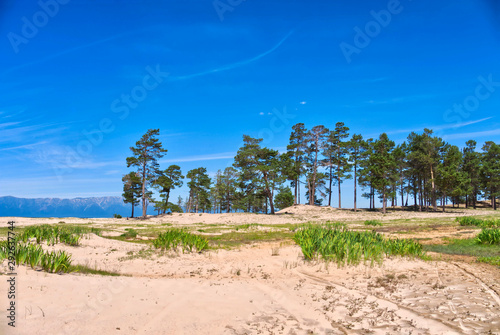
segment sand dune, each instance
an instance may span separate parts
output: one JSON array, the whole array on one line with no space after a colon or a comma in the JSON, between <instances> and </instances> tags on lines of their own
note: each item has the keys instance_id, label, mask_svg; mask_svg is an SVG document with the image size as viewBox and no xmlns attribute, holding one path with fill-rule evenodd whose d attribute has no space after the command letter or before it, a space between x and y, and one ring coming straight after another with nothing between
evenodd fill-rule
<instances>
[{"instance_id":1,"label":"sand dune","mask_svg":"<svg viewBox=\"0 0 500 335\"><path fill-rule=\"evenodd\" d=\"M500 333L500 270L488 265L455 261L426 261L395 258L385 260L382 266L364 265L340 268L322 261L305 262L299 247L291 243L256 243L229 250L214 250L197 254L162 254L150 251L145 257L137 256L149 249L146 245L108 239L89 234L77 248L59 245L43 248L68 250L73 256L73 262L121 273L119 277L72 274L50 274L33 270L22 266L18 268L18 317L15 332L2 321L0 329L1 334L473 334ZM302 221L301 216L254 216L246 214L190 215L168 217L182 225L190 225L192 221L247 222L262 218L276 223ZM49 220L16 218L19 224L53 222ZM156 225L168 218L157 218L142 222L147 225ZM6 292L6 279L2 276L0 291ZM0 304L7 306L6 294L1 294ZM109 219L91 219L98 225Z\"/></svg>"}]
</instances>

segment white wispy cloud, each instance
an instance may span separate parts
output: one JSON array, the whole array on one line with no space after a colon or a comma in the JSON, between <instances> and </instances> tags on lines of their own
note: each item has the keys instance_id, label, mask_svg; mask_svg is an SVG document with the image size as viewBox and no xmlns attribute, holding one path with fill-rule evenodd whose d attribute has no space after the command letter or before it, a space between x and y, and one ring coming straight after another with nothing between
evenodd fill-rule
<instances>
[{"instance_id":1,"label":"white wispy cloud","mask_svg":"<svg viewBox=\"0 0 500 335\"><path fill-rule=\"evenodd\" d=\"M177 163L186 162L201 161L214 160L227 159L231 159L235 157L235 153L233 152L227 152L223 153L219 153L203 155L188 156L168 159L164 159L160 160L160 164L165 163Z\"/></svg>"},{"instance_id":2,"label":"white wispy cloud","mask_svg":"<svg viewBox=\"0 0 500 335\"><path fill-rule=\"evenodd\" d=\"M474 132L462 133L446 135L443 136L443 139L447 140L466 139L474 139L483 137L500 136L500 128L498 129L490 130Z\"/></svg>"},{"instance_id":3,"label":"white wispy cloud","mask_svg":"<svg viewBox=\"0 0 500 335\"><path fill-rule=\"evenodd\" d=\"M47 141L41 141L37 142L28 144L10 147L2 148L0 148L0 151L7 151L23 149L34 149L34 147L41 145L43 145L47 143Z\"/></svg>"},{"instance_id":4,"label":"white wispy cloud","mask_svg":"<svg viewBox=\"0 0 500 335\"><path fill-rule=\"evenodd\" d=\"M122 166L125 164L125 160L100 161L96 162L92 156L93 155L81 155L77 153L75 149L67 146L52 144L50 145L45 145L32 151L30 155L31 160L35 163L53 168L57 168L58 170L73 169L94 169L113 166Z\"/></svg>"},{"instance_id":5,"label":"white wispy cloud","mask_svg":"<svg viewBox=\"0 0 500 335\"><path fill-rule=\"evenodd\" d=\"M438 95L432 94L420 94L416 95L413 95L401 97L392 98L383 100L371 100L365 101L365 104L376 105L388 104L399 103L407 102L424 100L436 97Z\"/></svg>"},{"instance_id":6,"label":"white wispy cloud","mask_svg":"<svg viewBox=\"0 0 500 335\"><path fill-rule=\"evenodd\" d=\"M233 63L216 68L208 70L193 74L181 76L175 76L169 77L170 82L171 81L184 80L219 72L225 71L240 67L254 62L270 54L279 48L289 37L293 32L292 30L274 46L268 50L256 56L249 59Z\"/></svg>"},{"instance_id":7,"label":"white wispy cloud","mask_svg":"<svg viewBox=\"0 0 500 335\"><path fill-rule=\"evenodd\" d=\"M0 123L0 128L6 128L20 124L22 122L3 122L5 123Z\"/></svg>"},{"instance_id":8,"label":"white wispy cloud","mask_svg":"<svg viewBox=\"0 0 500 335\"><path fill-rule=\"evenodd\" d=\"M410 133L411 132L423 131L424 128L432 129L434 131L438 131L450 129L454 129L464 127L470 125L475 124L489 120L493 118L494 117L489 117L485 118L476 120L468 121L460 123L449 123L442 125L427 126L417 127L410 129L397 130L393 131L385 132L389 134Z\"/></svg>"},{"instance_id":9,"label":"white wispy cloud","mask_svg":"<svg viewBox=\"0 0 500 335\"><path fill-rule=\"evenodd\" d=\"M10 73L20 69L46 62L64 55L78 51L86 48L91 47L107 42L139 32L145 29L140 29L110 36L103 39L91 42L84 44L71 48L63 50L57 53L52 54L40 59L30 62L19 65L5 70L3 73L4 74Z\"/></svg>"}]
</instances>

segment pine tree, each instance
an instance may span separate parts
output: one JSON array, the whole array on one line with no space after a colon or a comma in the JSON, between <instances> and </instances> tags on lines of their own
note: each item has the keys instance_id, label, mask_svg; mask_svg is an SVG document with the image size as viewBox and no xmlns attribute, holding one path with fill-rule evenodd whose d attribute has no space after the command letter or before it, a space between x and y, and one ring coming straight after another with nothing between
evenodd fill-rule
<instances>
[{"instance_id":1,"label":"pine tree","mask_svg":"<svg viewBox=\"0 0 500 335\"><path fill-rule=\"evenodd\" d=\"M122 195L124 199L124 203L130 203L132 207L131 219L134 217L134 207L140 202L141 192L142 188L141 179L136 172L131 172L128 174L123 176L122 180L124 184L123 187L123 191L124 191Z\"/></svg>"},{"instance_id":2,"label":"pine tree","mask_svg":"<svg viewBox=\"0 0 500 335\"><path fill-rule=\"evenodd\" d=\"M280 188L279 192L275 197L275 205L279 210L292 206L294 203L294 196L291 191L292 190L288 187L282 187L284 188Z\"/></svg>"},{"instance_id":3,"label":"pine tree","mask_svg":"<svg viewBox=\"0 0 500 335\"><path fill-rule=\"evenodd\" d=\"M130 147L133 154L133 156L127 158L127 167L133 166L137 168L140 179L141 177L142 193L142 217L146 218L147 214L148 184L154 180L158 173L159 167L158 160L168 151L162 148L161 142L155 137L159 135L159 129L149 129L141 138L140 140L136 142L136 147Z\"/></svg>"},{"instance_id":4,"label":"pine tree","mask_svg":"<svg viewBox=\"0 0 500 335\"><path fill-rule=\"evenodd\" d=\"M323 156L326 156L326 165L329 169L328 206L331 206L332 182L335 177L338 188L339 210L341 207L341 187L342 181L351 177L349 173L351 170L351 166L348 159L348 143L343 140L349 137L349 128L345 126L343 122L337 122L334 130L329 132L324 147Z\"/></svg>"},{"instance_id":5,"label":"pine tree","mask_svg":"<svg viewBox=\"0 0 500 335\"><path fill-rule=\"evenodd\" d=\"M231 211L233 203L236 199L236 190L237 186L238 178L239 177L238 172L235 168L231 167L226 167L221 177L221 206L223 210L224 208L228 214Z\"/></svg>"},{"instance_id":6,"label":"pine tree","mask_svg":"<svg viewBox=\"0 0 500 335\"><path fill-rule=\"evenodd\" d=\"M198 168L188 171L186 177L191 180L187 184L190 191L189 195L189 199L188 212L191 212L194 208L194 212L199 212L200 208L203 211L207 210L211 207L209 199L209 193L211 182L211 180L207 173L207 169L203 167Z\"/></svg>"},{"instance_id":7,"label":"pine tree","mask_svg":"<svg viewBox=\"0 0 500 335\"><path fill-rule=\"evenodd\" d=\"M163 198L163 206L161 206L164 214L168 208L168 202L171 190L175 189L176 187L180 187L184 184L182 180L184 177L179 166L177 165L171 165L165 170L159 172L154 181L153 185L159 189L160 197Z\"/></svg>"},{"instance_id":8,"label":"pine tree","mask_svg":"<svg viewBox=\"0 0 500 335\"><path fill-rule=\"evenodd\" d=\"M495 210L497 209L496 203L496 199L500 194L500 146L491 141L487 141L482 148L483 153L481 160L481 180L486 194L490 196L492 208Z\"/></svg>"},{"instance_id":9,"label":"pine tree","mask_svg":"<svg viewBox=\"0 0 500 335\"><path fill-rule=\"evenodd\" d=\"M347 149L349 156L349 160L351 165L353 169L354 193L354 211L357 211L357 191L358 173L358 169L362 160L364 157L364 153L366 150L366 144L363 140L362 136L357 134L353 134L352 138L347 144Z\"/></svg>"},{"instance_id":10,"label":"pine tree","mask_svg":"<svg viewBox=\"0 0 500 335\"><path fill-rule=\"evenodd\" d=\"M406 177L407 161L406 150L407 150L405 141L400 145L396 146L393 153L397 168L397 172L399 176L399 179L395 185L394 184L395 188L399 187L401 198L401 207L403 208L405 204L404 203L405 178ZM396 189L394 191L396 196Z\"/></svg>"},{"instance_id":11,"label":"pine tree","mask_svg":"<svg viewBox=\"0 0 500 335\"><path fill-rule=\"evenodd\" d=\"M359 173L358 181L361 187L368 190L368 192L363 194L362 196L369 199L369 208L374 210L375 206L375 201L374 196L372 162L373 154L374 150L373 145L374 141L370 138L362 142L362 154L359 163L360 168Z\"/></svg>"},{"instance_id":12,"label":"pine tree","mask_svg":"<svg viewBox=\"0 0 500 335\"><path fill-rule=\"evenodd\" d=\"M442 200L441 200L443 212L445 211L446 200L447 196L459 194L460 185L463 183L464 175L461 170L462 158L463 160L462 154L457 146L446 144L443 153L442 164L438 165L436 181L437 186L442 195Z\"/></svg>"},{"instance_id":13,"label":"pine tree","mask_svg":"<svg viewBox=\"0 0 500 335\"><path fill-rule=\"evenodd\" d=\"M287 147L287 151L289 155L293 161L293 164L290 172L287 177L292 181L292 185L294 188L294 204L300 204L300 180L301 176L305 173L304 163L305 159L306 149L307 131L303 123L296 123L292 128L292 132L289 139L289 144Z\"/></svg>"},{"instance_id":14,"label":"pine tree","mask_svg":"<svg viewBox=\"0 0 500 335\"><path fill-rule=\"evenodd\" d=\"M246 184L252 184L256 189L255 197L261 195L265 198L265 204L269 203L271 211L271 215L275 213L274 206L274 192L286 179L286 171L289 170L288 162L290 162L287 154L280 155L278 151L259 146L263 139L256 139L244 134L243 138L244 146L239 149L235 158L234 166L241 170L242 181Z\"/></svg>"},{"instance_id":15,"label":"pine tree","mask_svg":"<svg viewBox=\"0 0 500 335\"><path fill-rule=\"evenodd\" d=\"M433 132L432 130L426 128L424 130L422 147L423 151L423 155L427 171L429 171L430 177L431 189L431 199L434 212L437 211L437 198L435 182L436 174L436 170L439 164L441 152L444 146L444 143L441 138L436 137L432 136Z\"/></svg>"},{"instance_id":16,"label":"pine tree","mask_svg":"<svg viewBox=\"0 0 500 335\"><path fill-rule=\"evenodd\" d=\"M315 195L317 186L318 176L318 169L320 162L320 154L323 149L325 145L325 139L329 131L327 128L321 125L313 127L308 133L307 138L307 143L308 145L306 151L307 155L307 159L308 175L307 182L309 197L309 205L315 205L316 195Z\"/></svg>"},{"instance_id":17,"label":"pine tree","mask_svg":"<svg viewBox=\"0 0 500 335\"><path fill-rule=\"evenodd\" d=\"M465 200L466 207L469 207L471 201L474 209L476 209L477 197L479 193L480 183L481 155L476 151L476 147L477 143L473 140L468 140L463 151L463 169L468 179L466 190L466 202Z\"/></svg>"},{"instance_id":18,"label":"pine tree","mask_svg":"<svg viewBox=\"0 0 500 335\"><path fill-rule=\"evenodd\" d=\"M387 200L387 195L391 193L393 184L397 179L397 166L392 152L395 146L395 143L389 139L385 133L383 133L378 137L380 138L373 143L373 153L370 158L371 168L373 174L372 183L375 190L381 195L383 203L383 213L386 214Z\"/></svg>"}]
</instances>

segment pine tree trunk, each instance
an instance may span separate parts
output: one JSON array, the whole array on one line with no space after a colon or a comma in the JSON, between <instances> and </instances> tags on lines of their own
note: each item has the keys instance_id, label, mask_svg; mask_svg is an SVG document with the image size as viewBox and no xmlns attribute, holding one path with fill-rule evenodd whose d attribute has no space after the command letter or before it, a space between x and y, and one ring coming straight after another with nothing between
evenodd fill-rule
<instances>
[{"instance_id":1,"label":"pine tree trunk","mask_svg":"<svg viewBox=\"0 0 500 335\"><path fill-rule=\"evenodd\" d=\"M431 164L430 168L431 176L432 194L432 200L433 210L436 211L437 211L437 201L435 183L434 178L434 174L433 169Z\"/></svg>"},{"instance_id":2,"label":"pine tree trunk","mask_svg":"<svg viewBox=\"0 0 500 335\"><path fill-rule=\"evenodd\" d=\"M316 185L317 167L317 160L318 154L317 149L315 153L315 158L313 168L313 176L311 188L309 192L310 193L310 197L309 201L310 205L315 205L315 191Z\"/></svg>"},{"instance_id":3,"label":"pine tree trunk","mask_svg":"<svg viewBox=\"0 0 500 335\"><path fill-rule=\"evenodd\" d=\"M333 174L332 175L333 168L332 170L332 165L330 164L329 181L329 193L328 206L331 206L332 190Z\"/></svg>"},{"instance_id":4,"label":"pine tree trunk","mask_svg":"<svg viewBox=\"0 0 500 335\"><path fill-rule=\"evenodd\" d=\"M386 193L384 189L383 196L383 212L385 215L386 211Z\"/></svg>"},{"instance_id":5,"label":"pine tree trunk","mask_svg":"<svg viewBox=\"0 0 500 335\"><path fill-rule=\"evenodd\" d=\"M420 177L419 178L418 182L419 192L419 212L422 212L423 199L422 196L422 181Z\"/></svg>"},{"instance_id":6,"label":"pine tree trunk","mask_svg":"<svg viewBox=\"0 0 500 335\"><path fill-rule=\"evenodd\" d=\"M355 162L354 169L354 210L356 213L357 209L357 166Z\"/></svg>"},{"instance_id":7,"label":"pine tree trunk","mask_svg":"<svg viewBox=\"0 0 500 335\"><path fill-rule=\"evenodd\" d=\"M490 191L491 193L491 200L492 204L491 204L493 209L496 210L496 197L494 195L494 190L492 187Z\"/></svg>"},{"instance_id":8,"label":"pine tree trunk","mask_svg":"<svg viewBox=\"0 0 500 335\"><path fill-rule=\"evenodd\" d=\"M339 175L337 179L338 184L338 188L339 204L339 209L343 208L341 206L341 181Z\"/></svg>"},{"instance_id":9,"label":"pine tree trunk","mask_svg":"<svg viewBox=\"0 0 500 335\"><path fill-rule=\"evenodd\" d=\"M477 193L478 193L476 188L474 188L474 192L472 202L473 200L473 209L476 209L477 197Z\"/></svg>"},{"instance_id":10,"label":"pine tree trunk","mask_svg":"<svg viewBox=\"0 0 500 335\"><path fill-rule=\"evenodd\" d=\"M294 196L294 204L297 204L298 198L298 183L297 179L299 178L295 178L294 183L295 181Z\"/></svg>"},{"instance_id":11,"label":"pine tree trunk","mask_svg":"<svg viewBox=\"0 0 500 335\"><path fill-rule=\"evenodd\" d=\"M417 188L415 184L415 178L413 184L413 188L414 204L414 211L417 207Z\"/></svg>"},{"instance_id":12,"label":"pine tree trunk","mask_svg":"<svg viewBox=\"0 0 500 335\"><path fill-rule=\"evenodd\" d=\"M401 206L402 210L404 206L404 186L402 180L401 182Z\"/></svg>"},{"instance_id":13,"label":"pine tree trunk","mask_svg":"<svg viewBox=\"0 0 500 335\"><path fill-rule=\"evenodd\" d=\"M297 204L300 204L300 178L301 177L297 178L297 195L298 199Z\"/></svg>"},{"instance_id":14,"label":"pine tree trunk","mask_svg":"<svg viewBox=\"0 0 500 335\"><path fill-rule=\"evenodd\" d=\"M132 201L132 209L131 218L134 218L134 204Z\"/></svg>"},{"instance_id":15,"label":"pine tree trunk","mask_svg":"<svg viewBox=\"0 0 500 335\"><path fill-rule=\"evenodd\" d=\"M145 218L146 218L147 213L146 202L146 166L144 162L143 166L142 185L142 217Z\"/></svg>"}]
</instances>

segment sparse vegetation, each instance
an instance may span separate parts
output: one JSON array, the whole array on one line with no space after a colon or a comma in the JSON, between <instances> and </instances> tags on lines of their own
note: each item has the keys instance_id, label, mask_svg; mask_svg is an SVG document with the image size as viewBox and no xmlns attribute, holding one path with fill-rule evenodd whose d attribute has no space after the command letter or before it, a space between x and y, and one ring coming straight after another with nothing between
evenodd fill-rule
<instances>
[{"instance_id":1,"label":"sparse vegetation","mask_svg":"<svg viewBox=\"0 0 500 335\"><path fill-rule=\"evenodd\" d=\"M124 233L119 236L124 237L128 239L131 238L136 238L138 234L138 232L132 228L126 228Z\"/></svg>"},{"instance_id":2,"label":"sparse vegetation","mask_svg":"<svg viewBox=\"0 0 500 335\"><path fill-rule=\"evenodd\" d=\"M479 219L475 217L465 216L463 217L457 217L455 221L459 222L460 226L476 226L481 228L500 227L500 220L498 219Z\"/></svg>"},{"instance_id":3,"label":"sparse vegetation","mask_svg":"<svg viewBox=\"0 0 500 335\"><path fill-rule=\"evenodd\" d=\"M74 272L84 274L91 274L105 276L120 276L121 274L116 272L98 269L89 267L89 266L79 264L77 265L70 265L69 267L69 271L67 272Z\"/></svg>"},{"instance_id":4,"label":"sparse vegetation","mask_svg":"<svg viewBox=\"0 0 500 335\"><path fill-rule=\"evenodd\" d=\"M500 245L482 244L477 243L474 238L468 239L454 239L448 240L448 244L423 245L424 250L429 251L446 254L461 255L465 255L477 257L500 257Z\"/></svg>"},{"instance_id":5,"label":"sparse vegetation","mask_svg":"<svg viewBox=\"0 0 500 335\"><path fill-rule=\"evenodd\" d=\"M500 267L500 256L495 256L493 257L480 257L477 259L479 263L480 262L485 263L493 265Z\"/></svg>"},{"instance_id":6,"label":"sparse vegetation","mask_svg":"<svg viewBox=\"0 0 500 335\"><path fill-rule=\"evenodd\" d=\"M208 248L208 240L200 235L192 234L179 229L173 229L160 234L153 242L153 246L158 249L166 250L170 249L176 251L179 246L182 247L182 252L191 252L195 251L200 252Z\"/></svg>"},{"instance_id":7,"label":"sparse vegetation","mask_svg":"<svg viewBox=\"0 0 500 335\"><path fill-rule=\"evenodd\" d=\"M53 273L66 272L70 271L71 260L71 256L64 251L44 251L40 245L38 245L27 243L15 243L15 252L14 250L15 260L17 265L28 265L35 270L40 268L47 272ZM8 243L4 241L0 243L0 261L3 261L8 255Z\"/></svg>"},{"instance_id":8,"label":"sparse vegetation","mask_svg":"<svg viewBox=\"0 0 500 335\"><path fill-rule=\"evenodd\" d=\"M240 229L247 229L256 228L263 225L255 223L250 223L252 224L244 224L235 226L235 230L238 231Z\"/></svg>"},{"instance_id":9,"label":"sparse vegetation","mask_svg":"<svg viewBox=\"0 0 500 335\"><path fill-rule=\"evenodd\" d=\"M47 245L54 245L60 242L72 246L78 246L81 238L84 234L95 233L93 234L100 235L100 230L96 228L92 228L76 226L72 227L62 227L47 225L35 225L24 228L25 229L18 239L23 242L28 242L31 238L35 238L37 245L44 241L47 241Z\"/></svg>"},{"instance_id":10,"label":"sparse vegetation","mask_svg":"<svg viewBox=\"0 0 500 335\"><path fill-rule=\"evenodd\" d=\"M364 223L364 225L378 226L382 226L382 223L380 221L376 220L366 220Z\"/></svg>"},{"instance_id":11,"label":"sparse vegetation","mask_svg":"<svg viewBox=\"0 0 500 335\"><path fill-rule=\"evenodd\" d=\"M310 260L316 258L319 254L324 260L331 261L335 261L339 266L348 265L357 265L362 261L364 262L369 261L372 265L374 262L381 263L384 255L419 257L424 255L421 245L417 242L407 239L402 239L390 240L375 232L368 232L350 231L344 225L336 224L328 224L320 226L308 225L297 231L294 237L295 241L302 249L305 259Z\"/></svg>"},{"instance_id":12,"label":"sparse vegetation","mask_svg":"<svg viewBox=\"0 0 500 335\"><path fill-rule=\"evenodd\" d=\"M482 229L482 230L479 235L475 238L476 243L483 244L491 244L489 245L496 244L500 244L500 229L496 228L485 228L487 229Z\"/></svg>"}]
</instances>

